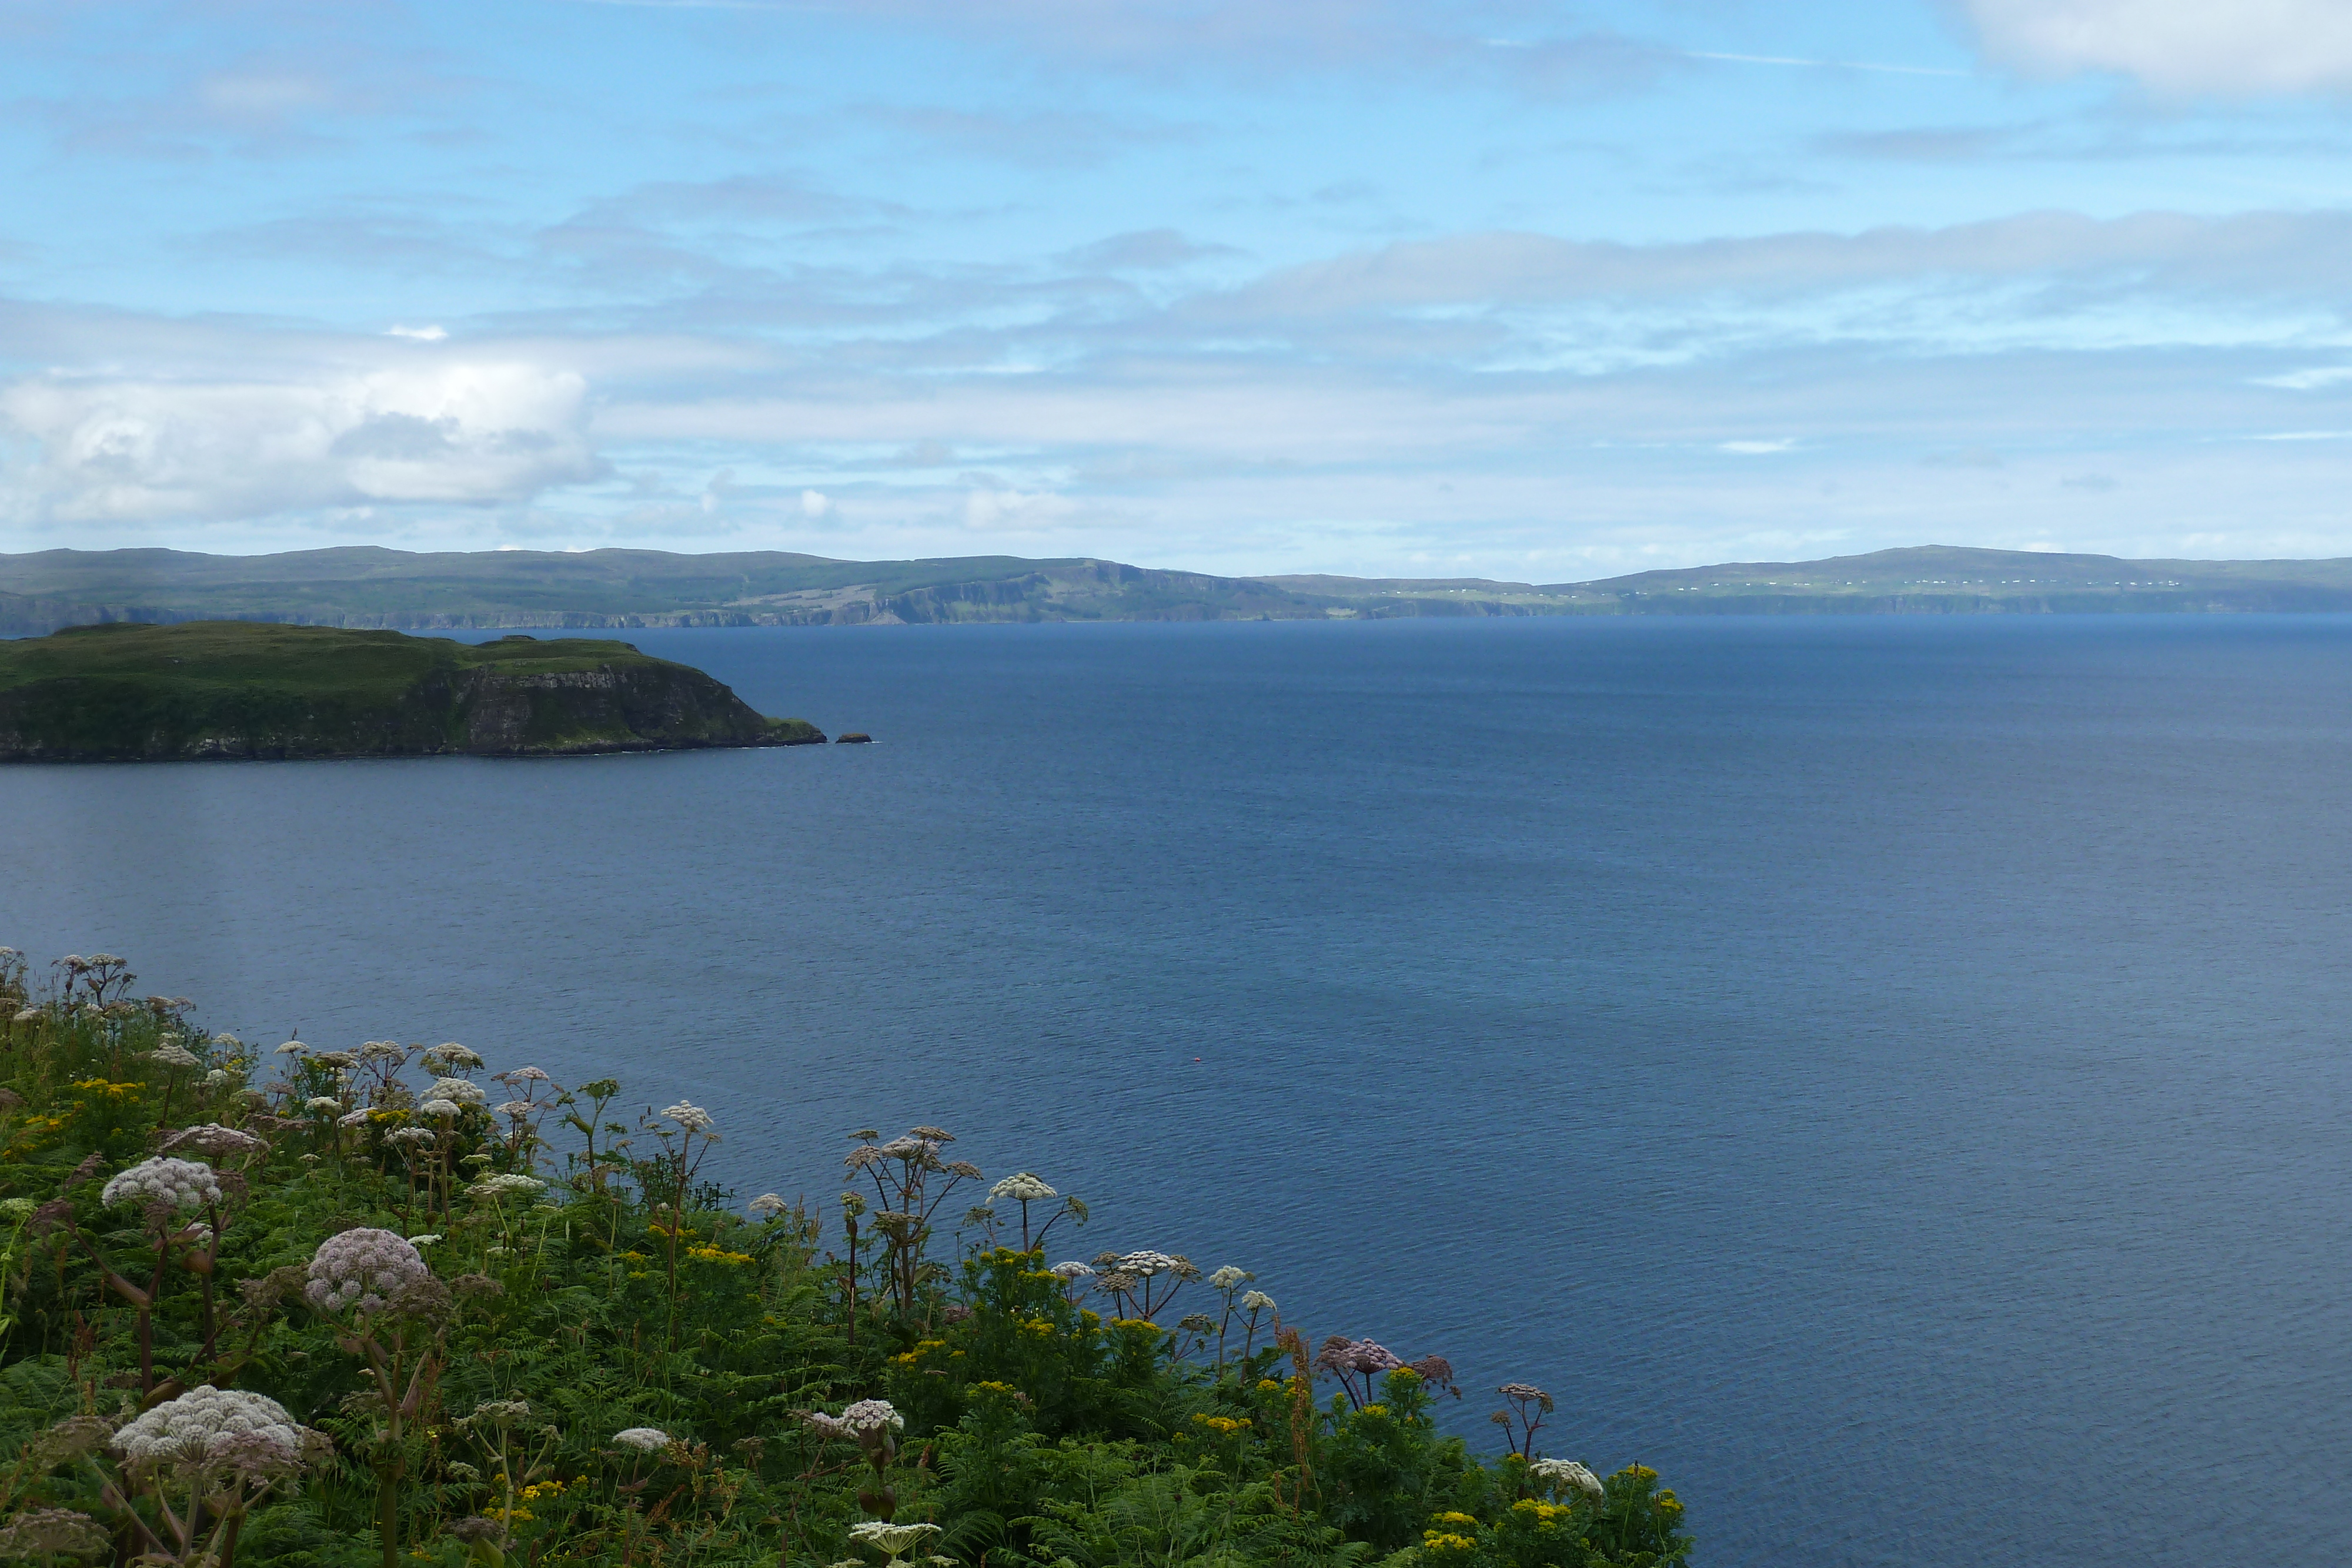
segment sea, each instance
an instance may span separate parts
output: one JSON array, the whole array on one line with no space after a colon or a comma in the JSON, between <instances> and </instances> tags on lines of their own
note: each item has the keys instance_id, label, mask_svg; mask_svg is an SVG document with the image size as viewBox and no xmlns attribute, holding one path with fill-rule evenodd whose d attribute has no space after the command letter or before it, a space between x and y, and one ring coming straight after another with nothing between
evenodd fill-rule
<instances>
[{"instance_id":1,"label":"sea","mask_svg":"<svg viewBox=\"0 0 2352 1568\"><path fill-rule=\"evenodd\" d=\"M648 631L625 636L718 674L761 710L873 735L874 745L541 760L426 759L0 768L0 936L36 959L106 949L248 1041L462 1040L501 1068L623 1079L631 1113L691 1099L719 1118L712 1174L745 1197L772 1189L835 1216L849 1133L942 1124L990 1177L1028 1169L1091 1207L1052 1239L1056 1257L1150 1248L1250 1270L1295 1326L1451 1359L1465 1392L1443 1420L1490 1452L1498 1384L1535 1383L1556 1401L1538 1447L1601 1469L1652 1465L1685 1500L1701 1565L2183 1568L2352 1562L2352 617L1533 619Z\"/></svg>"}]
</instances>

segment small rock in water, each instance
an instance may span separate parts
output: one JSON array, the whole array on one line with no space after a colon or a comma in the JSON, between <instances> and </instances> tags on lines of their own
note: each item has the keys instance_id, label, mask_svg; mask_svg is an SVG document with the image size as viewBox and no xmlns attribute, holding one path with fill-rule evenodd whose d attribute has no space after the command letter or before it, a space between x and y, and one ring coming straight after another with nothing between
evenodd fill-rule
<instances>
[{"instance_id":1,"label":"small rock in water","mask_svg":"<svg viewBox=\"0 0 2352 1568\"><path fill-rule=\"evenodd\" d=\"M847 732L837 737L834 744L872 744L872 736L864 732Z\"/></svg>"}]
</instances>

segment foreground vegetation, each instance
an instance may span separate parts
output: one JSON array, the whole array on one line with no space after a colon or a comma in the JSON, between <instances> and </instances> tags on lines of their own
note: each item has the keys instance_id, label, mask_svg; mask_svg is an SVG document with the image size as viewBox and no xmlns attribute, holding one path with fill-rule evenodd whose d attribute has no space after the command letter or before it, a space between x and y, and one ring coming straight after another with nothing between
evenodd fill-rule
<instances>
[{"instance_id":1,"label":"foreground vegetation","mask_svg":"<svg viewBox=\"0 0 2352 1568\"><path fill-rule=\"evenodd\" d=\"M1246 1272L1142 1249L1073 1260L1087 1208L1030 1172L988 1182L940 1128L853 1134L839 1196L818 1209L764 1194L741 1206L702 1174L721 1129L691 1103L624 1117L616 1082L562 1089L531 1065L488 1065L465 1047L250 1045L194 1027L184 998L131 997L134 978L115 957L68 958L35 984L14 952L0 948L0 1559L187 1564L806 1564L810 1568L1110 1568L1110 1564L1563 1568L1684 1563L1683 1506L1638 1464L1606 1476L1545 1451L1554 1401L1526 1383L1494 1389L1499 1456L1481 1459L1436 1427L1434 1407L1466 1393L1442 1355L1405 1364L1370 1338L1307 1340Z\"/></svg>"}]
</instances>

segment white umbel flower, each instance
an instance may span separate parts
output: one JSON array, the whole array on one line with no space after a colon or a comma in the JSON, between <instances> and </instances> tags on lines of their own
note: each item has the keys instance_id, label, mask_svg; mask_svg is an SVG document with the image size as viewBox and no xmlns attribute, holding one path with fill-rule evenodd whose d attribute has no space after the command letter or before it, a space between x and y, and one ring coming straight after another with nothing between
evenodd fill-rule
<instances>
[{"instance_id":1,"label":"white umbel flower","mask_svg":"<svg viewBox=\"0 0 2352 1568\"><path fill-rule=\"evenodd\" d=\"M1255 1278L1253 1273L1230 1265L1220 1268L1209 1276L1207 1281L1211 1288L1222 1291L1230 1291Z\"/></svg>"},{"instance_id":2,"label":"white umbel flower","mask_svg":"<svg viewBox=\"0 0 2352 1568\"><path fill-rule=\"evenodd\" d=\"M248 1155L268 1153L270 1145L257 1135L217 1124L205 1124L173 1134L166 1137L161 1146L166 1151L190 1149L212 1158L221 1158L234 1155Z\"/></svg>"},{"instance_id":3,"label":"white umbel flower","mask_svg":"<svg viewBox=\"0 0 2352 1568\"><path fill-rule=\"evenodd\" d=\"M785 1212L789 1206L778 1194L771 1192L761 1195L749 1202L746 1207L749 1213L762 1218L768 1218Z\"/></svg>"},{"instance_id":4,"label":"white umbel flower","mask_svg":"<svg viewBox=\"0 0 2352 1568\"><path fill-rule=\"evenodd\" d=\"M1579 1462L1558 1458L1538 1459L1530 1468L1530 1474L1561 1490L1573 1490L1594 1500L1601 1500L1605 1496L1605 1488L1600 1479L1589 1469Z\"/></svg>"},{"instance_id":5,"label":"white umbel flower","mask_svg":"<svg viewBox=\"0 0 2352 1568\"><path fill-rule=\"evenodd\" d=\"M305 1433L282 1406L262 1395L204 1385L139 1416L115 1434L114 1446L132 1466L201 1465L230 1458L273 1458L289 1469L301 1462Z\"/></svg>"},{"instance_id":6,"label":"white umbel flower","mask_svg":"<svg viewBox=\"0 0 2352 1568\"><path fill-rule=\"evenodd\" d=\"M688 1102L682 1102L664 1110L662 1114L689 1133L707 1134L715 1124L715 1118L709 1112Z\"/></svg>"},{"instance_id":7,"label":"white umbel flower","mask_svg":"<svg viewBox=\"0 0 2352 1568\"><path fill-rule=\"evenodd\" d=\"M1272 1298L1261 1291L1252 1290L1241 1297L1241 1305L1246 1310L1253 1312L1274 1312L1277 1305Z\"/></svg>"},{"instance_id":8,"label":"white umbel flower","mask_svg":"<svg viewBox=\"0 0 2352 1568\"><path fill-rule=\"evenodd\" d=\"M335 1113L341 1111L341 1101L331 1096L312 1096L303 1102L304 1110L315 1113Z\"/></svg>"},{"instance_id":9,"label":"white umbel flower","mask_svg":"<svg viewBox=\"0 0 2352 1568\"><path fill-rule=\"evenodd\" d=\"M427 1100L447 1100L462 1104L480 1105L486 1103L487 1095L482 1087L464 1079L445 1076L437 1078L425 1095Z\"/></svg>"},{"instance_id":10,"label":"white umbel flower","mask_svg":"<svg viewBox=\"0 0 2352 1568\"><path fill-rule=\"evenodd\" d=\"M1084 1261L1069 1260L1054 1265L1048 1271L1066 1281L1093 1277L1097 1271Z\"/></svg>"},{"instance_id":11,"label":"white umbel flower","mask_svg":"<svg viewBox=\"0 0 2352 1568\"><path fill-rule=\"evenodd\" d=\"M421 1114L443 1117L454 1117L460 1113L460 1105L450 1100L438 1097L425 1100L416 1108Z\"/></svg>"},{"instance_id":12,"label":"white umbel flower","mask_svg":"<svg viewBox=\"0 0 2352 1568\"><path fill-rule=\"evenodd\" d=\"M191 1209L220 1201L222 1195L215 1172L204 1162L158 1156L141 1162L111 1178L101 1190L101 1201L109 1207L161 1203L175 1209Z\"/></svg>"},{"instance_id":13,"label":"white umbel flower","mask_svg":"<svg viewBox=\"0 0 2352 1568\"><path fill-rule=\"evenodd\" d=\"M660 1429L650 1427L631 1427L616 1433L613 1440L616 1445L642 1452L654 1452L667 1448L670 1441L669 1436Z\"/></svg>"},{"instance_id":14,"label":"white umbel flower","mask_svg":"<svg viewBox=\"0 0 2352 1568\"><path fill-rule=\"evenodd\" d=\"M547 1184L538 1178L517 1172L488 1176L470 1185L467 1191L478 1197L496 1199L503 1197L536 1193Z\"/></svg>"},{"instance_id":15,"label":"white umbel flower","mask_svg":"<svg viewBox=\"0 0 2352 1568\"><path fill-rule=\"evenodd\" d=\"M341 1127L352 1128L362 1127L367 1124L371 1116L371 1112L366 1108L360 1108L346 1113L337 1119L337 1124Z\"/></svg>"},{"instance_id":16,"label":"white umbel flower","mask_svg":"<svg viewBox=\"0 0 2352 1568\"><path fill-rule=\"evenodd\" d=\"M1059 1197L1055 1189L1033 1173L1021 1172L1001 1179L990 1188L989 1197L992 1202L1003 1201L1035 1202Z\"/></svg>"},{"instance_id":17,"label":"white umbel flower","mask_svg":"<svg viewBox=\"0 0 2352 1568\"><path fill-rule=\"evenodd\" d=\"M352 1307L364 1313L379 1310L390 1295L430 1272L413 1243L395 1233L373 1228L358 1228L337 1234L320 1244L307 1269L306 1298L324 1312L341 1312Z\"/></svg>"},{"instance_id":18,"label":"white umbel flower","mask_svg":"<svg viewBox=\"0 0 2352 1568\"><path fill-rule=\"evenodd\" d=\"M845 1409L840 1419L855 1431L877 1431L887 1428L896 1430L904 1429L904 1418L887 1400L868 1399L854 1403Z\"/></svg>"}]
</instances>

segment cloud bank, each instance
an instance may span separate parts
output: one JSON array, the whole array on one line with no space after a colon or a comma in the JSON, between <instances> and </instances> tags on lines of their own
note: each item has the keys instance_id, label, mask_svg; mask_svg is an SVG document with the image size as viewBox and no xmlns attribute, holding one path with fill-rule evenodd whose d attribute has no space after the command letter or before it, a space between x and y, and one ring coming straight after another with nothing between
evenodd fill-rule
<instances>
[{"instance_id":1,"label":"cloud bank","mask_svg":"<svg viewBox=\"0 0 2352 1568\"><path fill-rule=\"evenodd\" d=\"M2244 95L2352 89L2352 9L2336 0L1968 0L1969 12L1995 57L2033 72L2103 71L2127 74L2163 92Z\"/></svg>"}]
</instances>

